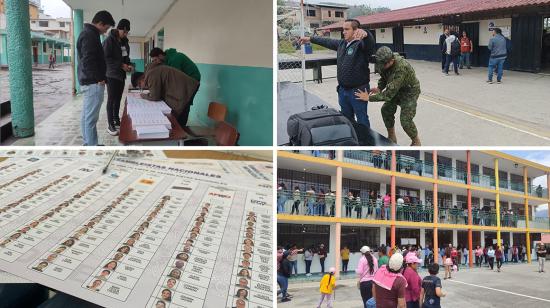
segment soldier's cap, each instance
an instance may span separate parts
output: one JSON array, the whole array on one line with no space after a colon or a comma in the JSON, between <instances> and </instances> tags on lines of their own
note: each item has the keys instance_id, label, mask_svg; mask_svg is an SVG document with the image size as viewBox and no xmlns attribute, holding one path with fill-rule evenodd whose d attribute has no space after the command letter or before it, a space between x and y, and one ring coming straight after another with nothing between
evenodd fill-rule
<instances>
[{"instance_id":1,"label":"soldier's cap","mask_svg":"<svg viewBox=\"0 0 550 308\"><path fill-rule=\"evenodd\" d=\"M375 54L376 62L376 67L382 69L386 63L387 63L392 59L394 58L394 54L390 48L386 46L384 46L379 48Z\"/></svg>"}]
</instances>

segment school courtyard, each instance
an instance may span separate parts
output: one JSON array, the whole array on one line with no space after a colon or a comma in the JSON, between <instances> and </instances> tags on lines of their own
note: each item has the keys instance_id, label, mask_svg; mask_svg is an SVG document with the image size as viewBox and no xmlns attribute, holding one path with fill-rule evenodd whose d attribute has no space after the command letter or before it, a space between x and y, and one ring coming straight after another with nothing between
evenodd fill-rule
<instances>
[{"instance_id":1,"label":"school courtyard","mask_svg":"<svg viewBox=\"0 0 550 308\"><path fill-rule=\"evenodd\" d=\"M492 307L518 307L541 308L550 306L550 287L548 283L550 273L537 273L537 262L533 260L532 264L523 264L503 265L501 272L491 271L486 267L470 269L463 269L453 274L453 279L443 281L444 271L442 267L438 276L442 279L443 291L447 295L441 300L442 307L456 308L469 307L485 308ZM291 279L288 292L293 296L291 301L282 303L278 297L278 307L309 308L317 306L319 299L319 287L320 275L317 281L312 282L293 282L299 279ZM335 295L334 307L362 308L361 297L356 285L356 279L351 278L338 280ZM423 277L429 274L425 270L420 270L419 274Z\"/></svg>"},{"instance_id":2,"label":"school courtyard","mask_svg":"<svg viewBox=\"0 0 550 308\"><path fill-rule=\"evenodd\" d=\"M448 77L441 73L441 63L418 60L408 60L414 68L421 85L422 92L418 102L415 120L423 146L501 146L505 145L524 146L541 146L550 144L550 110L546 101L550 94L550 75L505 70L502 84L487 84L487 67L479 67L460 70L460 77L451 72ZM336 66L322 66L323 83L307 81L305 87L307 91L319 97L330 107L340 110L336 89ZM383 102L369 103L368 112L372 128L385 136L387 132L380 113ZM279 82L302 80L299 68L279 71ZM399 108L396 115L396 132L399 145L408 146L411 142L399 124ZM278 119L278 140L287 140L286 119ZM371 73L371 86L376 86L379 78L378 74ZM321 51L313 53L312 57L327 56L332 52ZM294 113L304 112L304 107L301 103L293 108ZM306 70L306 80L313 80L313 70ZM371 72L375 72L374 67L371 63Z\"/></svg>"}]
</instances>

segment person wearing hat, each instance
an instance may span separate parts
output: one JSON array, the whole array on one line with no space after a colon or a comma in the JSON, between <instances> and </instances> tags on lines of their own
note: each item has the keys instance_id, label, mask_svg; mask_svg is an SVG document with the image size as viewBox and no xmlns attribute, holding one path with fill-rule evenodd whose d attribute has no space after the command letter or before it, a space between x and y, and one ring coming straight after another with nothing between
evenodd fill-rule
<instances>
[{"instance_id":1,"label":"person wearing hat","mask_svg":"<svg viewBox=\"0 0 550 308\"><path fill-rule=\"evenodd\" d=\"M374 36L367 30L360 29L360 22L355 19L347 19L343 24L343 39L339 40L320 36L307 37L303 37L298 41L302 44L313 43L338 52L337 53L337 78L338 84L337 88L339 104L343 115L354 123L357 117L357 122L367 127L371 127L367 111L368 104L360 101L354 97L355 91L359 89L369 91L370 75L369 60L375 50L375 41Z\"/></svg>"},{"instance_id":2,"label":"person wearing hat","mask_svg":"<svg viewBox=\"0 0 550 308\"><path fill-rule=\"evenodd\" d=\"M318 308L320 308L325 299L326 299L328 308L332 308L333 297L332 297L336 283L336 279L334 276L334 274L336 270L334 267L331 267L328 273L324 275L320 282L320 289L319 289L321 294L320 301L317 307Z\"/></svg>"},{"instance_id":3,"label":"person wearing hat","mask_svg":"<svg viewBox=\"0 0 550 308\"><path fill-rule=\"evenodd\" d=\"M99 35L105 34L115 23L111 14L106 11L100 11L95 14L90 24L86 23L76 42L76 52L78 59L78 69L77 74L81 92L83 95L83 103L81 117L81 130L84 146L98 146L97 124L100 109L104 99L104 93L106 77L106 65L104 53Z\"/></svg>"},{"instance_id":4,"label":"person wearing hat","mask_svg":"<svg viewBox=\"0 0 550 308\"><path fill-rule=\"evenodd\" d=\"M119 115L120 107L120 103L125 85L126 73L133 71L131 64L129 55L130 51L129 42L127 37L130 30L130 22L126 19L121 19L118 24L116 29L111 30L108 37L103 41L103 48L107 67L106 74L106 80L108 97L107 102L107 114L108 126L107 130L109 134L114 136L118 135L117 127L120 127L120 119Z\"/></svg>"},{"instance_id":5,"label":"person wearing hat","mask_svg":"<svg viewBox=\"0 0 550 308\"><path fill-rule=\"evenodd\" d=\"M387 266L380 267L373 279L373 296L376 302L376 307L391 307L406 308L405 293L407 285L407 282L401 273L404 258L401 254L396 252L391 257Z\"/></svg>"},{"instance_id":6,"label":"person wearing hat","mask_svg":"<svg viewBox=\"0 0 550 308\"><path fill-rule=\"evenodd\" d=\"M358 278L358 285L365 308L368 307L366 303L372 296L372 282L375 273L378 269L378 262L376 258L371 254L371 250L369 246L364 246L359 250L362 254L357 267L356 271Z\"/></svg>"},{"instance_id":7,"label":"person wearing hat","mask_svg":"<svg viewBox=\"0 0 550 308\"><path fill-rule=\"evenodd\" d=\"M418 134L417 128L413 120L416 114L417 105L417 101L421 92L420 83L416 76L414 69L408 62L397 53L393 53L390 48L383 46L376 53L376 71L381 76L378 82L378 87L372 89L370 93L364 91L358 90L355 94L358 99L371 102L384 101L381 111L384 122L388 132L388 139L397 144L397 138L395 132L395 114L397 110L397 105L401 107L400 121L403 128L412 141L411 146L420 146L421 144Z\"/></svg>"},{"instance_id":8,"label":"person wearing hat","mask_svg":"<svg viewBox=\"0 0 550 308\"><path fill-rule=\"evenodd\" d=\"M407 281L407 285L405 293L405 299L407 308L420 308L419 302L421 289L422 280L417 271L418 264L422 263L421 259L418 258L414 252L410 252L405 256L406 267L403 272L403 275Z\"/></svg>"}]
</instances>

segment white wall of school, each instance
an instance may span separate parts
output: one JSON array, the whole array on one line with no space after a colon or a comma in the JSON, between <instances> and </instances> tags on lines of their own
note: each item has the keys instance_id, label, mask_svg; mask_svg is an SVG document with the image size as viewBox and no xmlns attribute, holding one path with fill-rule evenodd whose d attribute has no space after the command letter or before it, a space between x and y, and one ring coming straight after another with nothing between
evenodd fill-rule
<instances>
[{"instance_id":1,"label":"white wall of school","mask_svg":"<svg viewBox=\"0 0 550 308\"><path fill-rule=\"evenodd\" d=\"M495 27L501 28L505 37L511 39L511 28L512 22L511 18L502 18L504 19L499 19L483 20L479 21L479 27L480 25L479 34L480 34L479 43L480 46L488 46L489 41L492 36L492 31L489 31L489 22L493 22Z\"/></svg>"},{"instance_id":2,"label":"white wall of school","mask_svg":"<svg viewBox=\"0 0 550 308\"><path fill-rule=\"evenodd\" d=\"M379 28L381 29L376 29L376 41L377 43L386 44L393 44L393 33L392 28Z\"/></svg>"},{"instance_id":3,"label":"white wall of school","mask_svg":"<svg viewBox=\"0 0 550 308\"><path fill-rule=\"evenodd\" d=\"M153 36L164 27L164 48L175 48L189 56L195 63L261 67L273 67L272 36L273 2L269 0L234 0L230 1L212 0L191 1L187 0L177 0L166 14L147 34L147 39Z\"/></svg>"},{"instance_id":4,"label":"white wall of school","mask_svg":"<svg viewBox=\"0 0 550 308\"><path fill-rule=\"evenodd\" d=\"M404 40L404 44L425 45L439 45L439 37L443 30L442 24L428 24L426 25L408 26L403 28Z\"/></svg>"}]
</instances>

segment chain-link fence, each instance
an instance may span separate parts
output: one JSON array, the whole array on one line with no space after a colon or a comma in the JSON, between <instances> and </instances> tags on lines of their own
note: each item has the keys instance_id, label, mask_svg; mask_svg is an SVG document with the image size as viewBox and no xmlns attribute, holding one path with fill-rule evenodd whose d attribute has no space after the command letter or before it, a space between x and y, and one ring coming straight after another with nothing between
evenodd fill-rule
<instances>
[{"instance_id":1,"label":"chain-link fence","mask_svg":"<svg viewBox=\"0 0 550 308\"><path fill-rule=\"evenodd\" d=\"M278 48L278 82L283 82L287 81L294 82L302 82L302 77L304 73L302 70L302 62L304 59L304 52L298 41L302 34L308 35L311 34L303 30L302 17L302 12L299 3L296 5L290 2L280 1L277 10L277 26Z\"/></svg>"}]
</instances>

